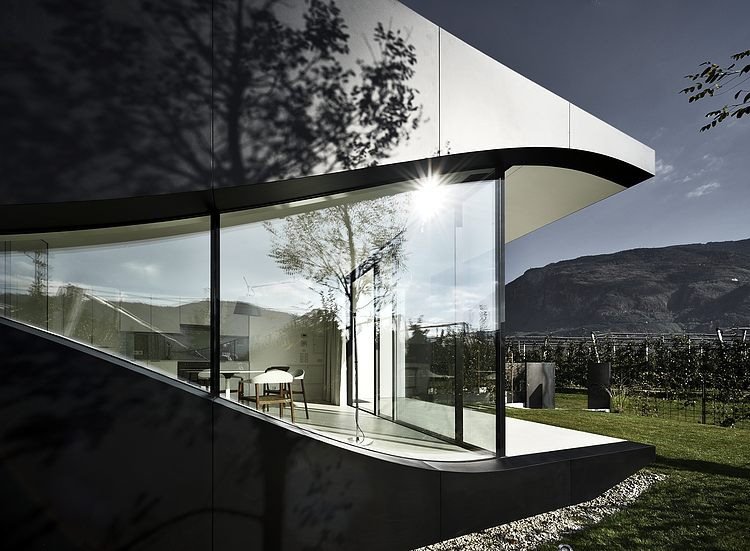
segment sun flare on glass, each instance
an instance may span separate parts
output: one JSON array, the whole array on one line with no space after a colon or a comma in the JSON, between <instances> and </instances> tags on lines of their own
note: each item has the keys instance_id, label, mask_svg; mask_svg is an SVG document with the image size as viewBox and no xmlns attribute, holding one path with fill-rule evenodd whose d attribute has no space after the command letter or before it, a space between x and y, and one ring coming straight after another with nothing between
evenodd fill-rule
<instances>
[{"instance_id":1,"label":"sun flare on glass","mask_svg":"<svg viewBox=\"0 0 750 551\"><path fill-rule=\"evenodd\" d=\"M447 200L447 186L442 183L438 175L431 175L421 180L414 194L414 212L420 221L425 222L432 220L445 208Z\"/></svg>"}]
</instances>

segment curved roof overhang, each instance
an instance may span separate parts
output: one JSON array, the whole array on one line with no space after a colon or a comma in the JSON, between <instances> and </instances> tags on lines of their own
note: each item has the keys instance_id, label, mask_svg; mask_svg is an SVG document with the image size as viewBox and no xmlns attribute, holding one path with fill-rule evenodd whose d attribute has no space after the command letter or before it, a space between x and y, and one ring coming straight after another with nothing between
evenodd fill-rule
<instances>
[{"instance_id":1,"label":"curved roof overhang","mask_svg":"<svg viewBox=\"0 0 750 551\"><path fill-rule=\"evenodd\" d=\"M528 165L565 168L600 177L626 188L650 178L652 174L625 161L599 153L575 149L551 147L521 147L471 152L286 180L169 194L162 194L100 200L0 205L0 233L24 233L81 229L162 221L258 207L367 188L424 177L428 172L447 174L461 171L469 175L465 178L474 180L492 178L516 165Z\"/></svg>"}]
</instances>

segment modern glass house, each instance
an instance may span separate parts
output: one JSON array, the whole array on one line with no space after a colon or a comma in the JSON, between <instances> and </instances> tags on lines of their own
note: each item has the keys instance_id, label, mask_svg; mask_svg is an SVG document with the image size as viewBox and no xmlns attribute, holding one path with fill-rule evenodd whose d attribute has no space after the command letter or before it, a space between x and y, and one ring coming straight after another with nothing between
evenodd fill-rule
<instances>
[{"instance_id":1,"label":"modern glass house","mask_svg":"<svg viewBox=\"0 0 750 551\"><path fill-rule=\"evenodd\" d=\"M654 175L654 151L485 55L393 0L268 2L251 0L83 1L55 7L46 1L13 1L0 24L8 46L8 71L1 84L5 108L0 213L0 327L1 389L0 483L7 506L2 516L4 548L262 549L408 549L594 497L654 459L653 447L506 419L503 346L505 244ZM254 379L274 366L294 374L295 408L256 409Z\"/></svg>"}]
</instances>

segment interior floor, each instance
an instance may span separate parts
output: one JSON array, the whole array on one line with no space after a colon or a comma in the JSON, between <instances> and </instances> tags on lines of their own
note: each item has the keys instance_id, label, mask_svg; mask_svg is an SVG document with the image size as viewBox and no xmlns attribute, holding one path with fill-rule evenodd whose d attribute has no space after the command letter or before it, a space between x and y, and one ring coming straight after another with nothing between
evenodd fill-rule
<instances>
[{"instance_id":1,"label":"interior floor","mask_svg":"<svg viewBox=\"0 0 750 551\"><path fill-rule=\"evenodd\" d=\"M492 458L495 454L494 437L494 415L466 409L463 416L474 434L486 434L485 442L481 442L483 448L467 449L405 426L360 410L359 415L359 427L367 439L366 449L397 456L430 461L468 461ZM621 440L599 435L510 418L506 418L506 456L515 456L612 443ZM355 435L355 411L354 407L323 404L308 404L310 419L305 418L304 403L295 402L295 424L306 429L338 441L349 442ZM272 405L266 413L278 419L279 408ZM286 407L283 416L284 421L291 422L289 411Z\"/></svg>"}]
</instances>

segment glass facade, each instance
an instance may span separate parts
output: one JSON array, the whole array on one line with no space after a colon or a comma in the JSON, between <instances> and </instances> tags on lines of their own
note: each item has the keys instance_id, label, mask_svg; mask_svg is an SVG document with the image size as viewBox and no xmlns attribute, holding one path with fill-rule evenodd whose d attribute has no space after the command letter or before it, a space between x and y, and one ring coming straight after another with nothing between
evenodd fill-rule
<instances>
[{"instance_id":1,"label":"glass facade","mask_svg":"<svg viewBox=\"0 0 750 551\"><path fill-rule=\"evenodd\" d=\"M304 400L311 412L297 412L297 422L318 425L340 424L334 437L347 438L376 420L454 447L495 451L497 292L499 183L468 172L419 179L297 202L220 215L219 310L219 395L252 406L255 394L254 377L273 367L295 372L295 387L304 380ZM135 362L209 390L210 383L211 331L210 218L99 229L1 237L2 316L38 327ZM357 420L341 421L357 409ZM359 412L368 419L359 427Z\"/></svg>"},{"instance_id":2,"label":"glass facade","mask_svg":"<svg viewBox=\"0 0 750 551\"><path fill-rule=\"evenodd\" d=\"M150 367L171 376L202 385L199 373L209 367L209 255L208 218L172 222L91 230L0 237L3 244L1 266L2 316L41 328Z\"/></svg>"},{"instance_id":3,"label":"glass facade","mask_svg":"<svg viewBox=\"0 0 750 551\"><path fill-rule=\"evenodd\" d=\"M495 407L496 253L495 248L497 183L493 181L463 182L461 175L403 183L286 205L222 215L221 258L222 334L232 336L227 351L227 370L247 371L251 375L279 365L305 372L307 401L323 404L357 406L363 412L400 423L452 442L494 450L495 436Z\"/></svg>"},{"instance_id":4,"label":"glass facade","mask_svg":"<svg viewBox=\"0 0 750 551\"><path fill-rule=\"evenodd\" d=\"M504 265L505 275L503 344L504 348L506 402L534 408L555 408L560 388L586 387L585 374L590 360L582 352L591 340L591 310L601 298L592 292L597 280L605 282L617 273L617 268L604 277L591 273L591 265L584 264L570 270L563 261L577 257L588 241L596 239L606 231L600 220L596 225L582 225L579 211L622 190L622 186L596 176L569 169L535 166L516 166L506 171L504 184L505 236ZM506 455L516 455L538 451L541 447L526 435L516 419L507 419ZM579 372L585 375L573 386L567 374L572 363L579 363ZM565 229L573 220L578 230L573 240ZM572 447L575 439L568 439Z\"/></svg>"},{"instance_id":5,"label":"glass facade","mask_svg":"<svg viewBox=\"0 0 750 551\"><path fill-rule=\"evenodd\" d=\"M335 436L343 439L367 430L354 421L340 421L356 408L366 419L381 419L464 448L496 451L496 334L501 320L506 321L506 366L506 401L524 401L519 374L525 371L523 350L517 349L525 311L537 299L525 296L519 282L527 257L539 256L545 245L536 238L539 229L620 190L620 186L591 175L552 167L518 166L507 171L504 184L469 173L434 176L296 202L222 214L219 220L219 395L253 406L255 375L280 367L304 379L304 400L311 409L300 422L312 428L339 423ZM210 218L101 229L0 237L0 314L120 356L209 390L211 362ZM503 265L510 311L498 312L498 270ZM500 224L502 223L508 255L500 259Z\"/></svg>"}]
</instances>

